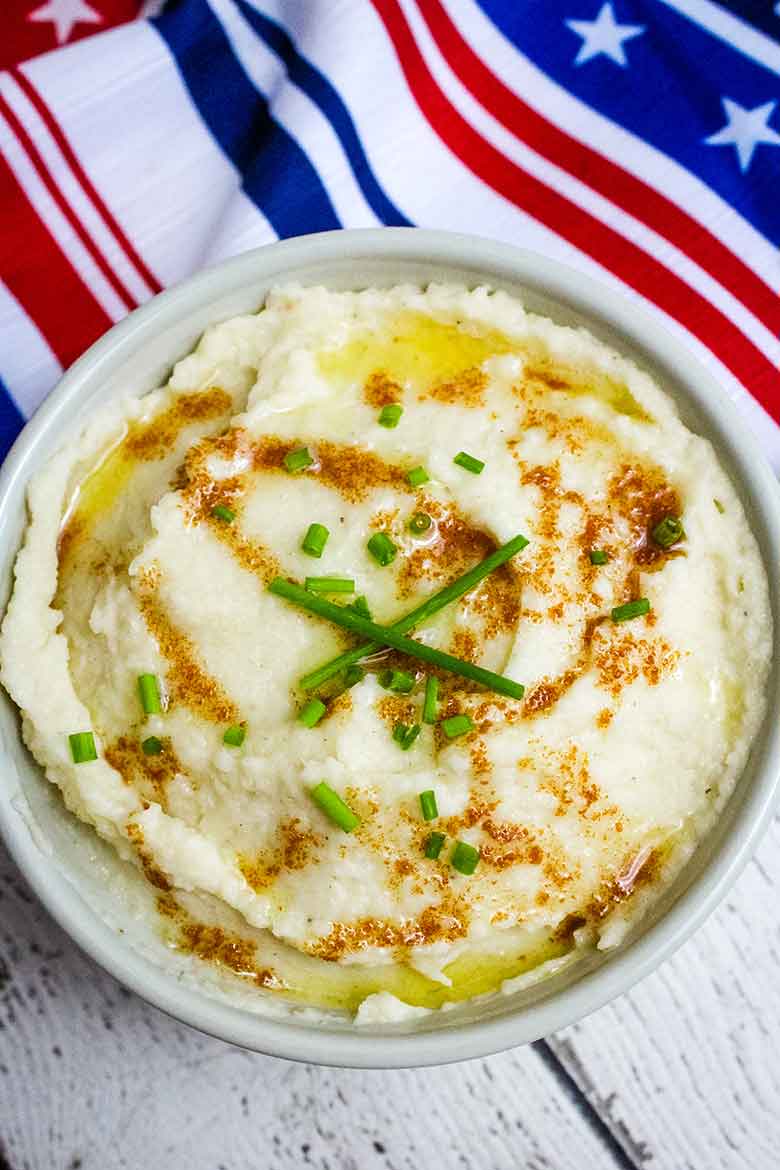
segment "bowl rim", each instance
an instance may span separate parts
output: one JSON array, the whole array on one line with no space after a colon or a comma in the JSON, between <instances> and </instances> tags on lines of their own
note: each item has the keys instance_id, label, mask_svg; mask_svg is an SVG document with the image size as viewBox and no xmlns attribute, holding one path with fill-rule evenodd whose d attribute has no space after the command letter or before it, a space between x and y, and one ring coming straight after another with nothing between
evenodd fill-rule
<instances>
[{"instance_id":1,"label":"bowl rim","mask_svg":"<svg viewBox=\"0 0 780 1170\"><path fill-rule=\"evenodd\" d=\"M16 864L52 917L91 958L139 996L176 1019L233 1044L270 1055L334 1066L387 1069L442 1064L490 1055L533 1040L576 1022L623 993L667 959L711 913L743 868L773 815L780 776L780 723L768 712L764 763L738 809L732 826L701 873L638 939L568 987L517 1012L436 1031L379 1033L370 1028L335 1029L250 1013L179 981L129 944L87 904L71 881L47 881L40 848L9 798L10 789L0 790L0 831ZM780 564L780 492L772 470L739 413L713 375L646 310L611 287L545 256L481 237L417 228L383 228L333 231L293 238L248 251L200 272L160 294L115 325L75 362L23 429L0 470L0 509L28 476L27 464L39 443L54 450L58 419L90 380L122 362L144 340L199 305L268 274L273 282L284 278L284 270L332 262L351 254L358 260L401 260L494 272L497 287L504 281L539 287L548 296L600 320L664 366L672 357L680 386L717 430L729 434L730 455L744 488L758 501L768 546ZM775 613L775 652L779 638Z\"/></svg>"}]
</instances>

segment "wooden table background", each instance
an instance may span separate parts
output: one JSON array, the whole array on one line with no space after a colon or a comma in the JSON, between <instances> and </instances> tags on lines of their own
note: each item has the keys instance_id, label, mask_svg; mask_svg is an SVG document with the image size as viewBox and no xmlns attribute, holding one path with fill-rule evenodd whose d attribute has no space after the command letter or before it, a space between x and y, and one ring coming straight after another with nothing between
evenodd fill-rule
<instances>
[{"instance_id":1,"label":"wooden table background","mask_svg":"<svg viewBox=\"0 0 780 1170\"><path fill-rule=\"evenodd\" d=\"M0 846L0 1170L298 1170L603 1170L778 1170L780 1153L780 821L776 823L724 904L675 957L631 992L579 1024L534 1045L490 1058L438 1069L380 1072L322 1069L249 1054L180 1026L130 994L83 956L41 908Z\"/></svg>"}]
</instances>

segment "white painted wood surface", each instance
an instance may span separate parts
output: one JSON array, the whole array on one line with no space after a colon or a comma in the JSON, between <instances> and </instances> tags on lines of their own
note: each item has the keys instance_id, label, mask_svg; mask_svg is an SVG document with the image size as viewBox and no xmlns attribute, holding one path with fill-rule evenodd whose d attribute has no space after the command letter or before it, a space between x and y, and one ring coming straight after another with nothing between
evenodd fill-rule
<instances>
[{"instance_id":1,"label":"white painted wood surface","mask_svg":"<svg viewBox=\"0 0 780 1170\"><path fill-rule=\"evenodd\" d=\"M777 823L725 904L675 958L628 995L543 1044L445 1069L374 1073L321 1069L250 1055L179 1026L126 992L79 953L29 894L9 859L0 853L0 1170L141 1170L288 1170L311 1166L326 1170L430 1170L611 1170L615 1167L661 1170L772 1170L780 1166L780 827Z\"/></svg>"}]
</instances>

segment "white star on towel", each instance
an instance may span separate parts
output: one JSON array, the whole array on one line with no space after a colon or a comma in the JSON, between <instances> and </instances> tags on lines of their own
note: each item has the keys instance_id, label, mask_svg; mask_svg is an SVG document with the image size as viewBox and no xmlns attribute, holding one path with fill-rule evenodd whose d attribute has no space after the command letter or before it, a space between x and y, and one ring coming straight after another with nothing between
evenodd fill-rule
<instances>
[{"instance_id":1,"label":"white star on towel","mask_svg":"<svg viewBox=\"0 0 780 1170\"><path fill-rule=\"evenodd\" d=\"M53 23L58 46L66 43L70 37L74 27L78 23L98 24L103 22L103 17L93 8L82 0L46 0L48 1L27 15L27 20L34 22L48 22Z\"/></svg>"},{"instance_id":2,"label":"white star on towel","mask_svg":"<svg viewBox=\"0 0 780 1170\"><path fill-rule=\"evenodd\" d=\"M780 134L767 124L777 105L777 101L770 101L751 110L744 108L731 99L723 97L722 102L727 119L726 126L703 141L709 145L735 145L742 173L748 172L757 146L762 143L776 146L780 145Z\"/></svg>"},{"instance_id":3,"label":"white star on towel","mask_svg":"<svg viewBox=\"0 0 780 1170\"><path fill-rule=\"evenodd\" d=\"M573 63L578 66L599 55L605 55L622 67L627 67L628 61L622 43L645 32L645 26L633 25L621 25L616 22L612 3L603 3L595 21L565 20L566 25L581 38L583 42Z\"/></svg>"}]
</instances>

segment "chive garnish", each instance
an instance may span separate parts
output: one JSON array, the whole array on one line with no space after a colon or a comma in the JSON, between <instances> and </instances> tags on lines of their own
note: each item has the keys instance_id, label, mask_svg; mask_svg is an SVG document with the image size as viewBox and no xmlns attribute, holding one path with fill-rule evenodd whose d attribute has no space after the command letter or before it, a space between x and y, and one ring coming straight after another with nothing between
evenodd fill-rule
<instances>
[{"instance_id":1,"label":"chive garnish","mask_svg":"<svg viewBox=\"0 0 780 1170\"><path fill-rule=\"evenodd\" d=\"M525 548L528 542L524 536L518 535L474 567L397 620L391 627L395 632L403 634L424 622L445 607L476 587L482 580ZM335 657L320 667L301 678L300 685L307 690L315 689L347 667L379 649L379 645L375 641L362 644Z\"/></svg>"},{"instance_id":2,"label":"chive garnish","mask_svg":"<svg viewBox=\"0 0 780 1170\"><path fill-rule=\"evenodd\" d=\"M326 712L326 706L319 698L311 698L301 709L298 714L298 721L308 728L313 728L322 718Z\"/></svg>"},{"instance_id":3,"label":"chive garnish","mask_svg":"<svg viewBox=\"0 0 780 1170\"><path fill-rule=\"evenodd\" d=\"M421 726L418 722L410 726L400 722L394 726L393 735L393 739L398 743L402 750L408 751L419 735L421 731Z\"/></svg>"},{"instance_id":4,"label":"chive garnish","mask_svg":"<svg viewBox=\"0 0 780 1170\"><path fill-rule=\"evenodd\" d=\"M432 832L427 839L424 850L424 857L435 860L440 856L446 837L444 833L438 832Z\"/></svg>"},{"instance_id":5,"label":"chive garnish","mask_svg":"<svg viewBox=\"0 0 780 1170\"><path fill-rule=\"evenodd\" d=\"M317 523L312 523L309 527L305 535L301 545L302 550L308 555L313 557L320 558L329 537L329 530L324 525Z\"/></svg>"},{"instance_id":6,"label":"chive garnish","mask_svg":"<svg viewBox=\"0 0 780 1170\"><path fill-rule=\"evenodd\" d=\"M475 475L479 475L485 467L485 463L477 458L461 450L452 461L457 465L470 472Z\"/></svg>"},{"instance_id":7,"label":"chive garnish","mask_svg":"<svg viewBox=\"0 0 780 1170\"><path fill-rule=\"evenodd\" d=\"M438 697L439 681L437 676L433 675L429 675L426 680L424 700L423 704L422 719L427 724L435 724L438 717Z\"/></svg>"},{"instance_id":8,"label":"chive garnish","mask_svg":"<svg viewBox=\"0 0 780 1170\"><path fill-rule=\"evenodd\" d=\"M685 537L684 529L680 519L673 516L667 516L654 527L651 533L653 541L662 548L667 549Z\"/></svg>"},{"instance_id":9,"label":"chive garnish","mask_svg":"<svg viewBox=\"0 0 780 1170\"><path fill-rule=\"evenodd\" d=\"M138 677L138 686L140 698L144 712L147 714L156 714L161 713L162 709L157 678L154 674L148 673L144 673Z\"/></svg>"},{"instance_id":10,"label":"chive garnish","mask_svg":"<svg viewBox=\"0 0 780 1170\"><path fill-rule=\"evenodd\" d=\"M523 697L524 689L521 684L471 663L404 636L395 629L381 626L369 621L350 611L344 606L337 605L281 577L277 577L267 587L270 592L339 626L371 640L372 644L387 645L409 656L481 684L490 690L518 700ZM341 669L347 664L341 655Z\"/></svg>"},{"instance_id":11,"label":"chive garnish","mask_svg":"<svg viewBox=\"0 0 780 1170\"><path fill-rule=\"evenodd\" d=\"M474 873L480 858L479 850L467 842L458 841L455 846L450 857L450 864L460 873L466 875L470 875Z\"/></svg>"},{"instance_id":12,"label":"chive garnish","mask_svg":"<svg viewBox=\"0 0 780 1170\"><path fill-rule=\"evenodd\" d=\"M713 502L716 508L720 514L725 514L725 508L722 502L718 498L713 498Z\"/></svg>"},{"instance_id":13,"label":"chive garnish","mask_svg":"<svg viewBox=\"0 0 780 1170\"><path fill-rule=\"evenodd\" d=\"M445 735L449 739L453 739L474 730L474 725L469 715L465 714L458 714L449 718L445 719L441 722L441 727Z\"/></svg>"},{"instance_id":14,"label":"chive garnish","mask_svg":"<svg viewBox=\"0 0 780 1170\"><path fill-rule=\"evenodd\" d=\"M212 508L211 513L212 517L213 517L229 524L235 520L235 512L225 505L219 504Z\"/></svg>"},{"instance_id":15,"label":"chive garnish","mask_svg":"<svg viewBox=\"0 0 780 1170\"><path fill-rule=\"evenodd\" d=\"M305 582L305 587L309 592L316 593L353 593L355 588L355 583L353 579L322 576L320 577L306 577Z\"/></svg>"},{"instance_id":16,"label":"chive garnish","mask_svg":"<svg viewBox=\"0 0 780 1170\"><path fill-rule=\"evenodd\" d=\"M367 549L378 563L382 566L387 566L395 559L397 551L396 546L387 534L382 532L373 534L367 543Z\"/></svg>"},{"instance_id":17,"label":"chive garnish","mask_svg":"<svg viewBox=\"0 0 780 1170\"><path fill-rule=\"evenodd\" d=\"M152 735L144 739L141 744L143 754L150 756L158 755L162 753L163 747L162 741L156 736Z\"/></svg>"},{"instance_id":18,"label":"chive garnish","mask_svg":"<svg viewBox=\"0 0 780 1170\"><path fill-rule=\"evenodd\" d=\"M353 600L347 607L358 615L366 618L372 621L372 616L365 595L360 595Z\"/></svg>"},{"instance_id":19,"label":"chive garnish","mask_svg":"<svg viewBox=\"0 0 780 1170\"><path fill-rule=\"evenodd\" d=\"M320 783L310 790L310 796L327 817L345 832L350 834L360 823L360 819L331 787L324 782Z\"/></svg>"},{"instance_id":20,"label":"chive garnish","mask_svg":"<svg viewBox=\"0 0 780 1170\"><path fill-rule=\"evenodd\" d=\"M223 743L228 746L235 747L240 747L244 742L246 734L246 728L237 725L229 727L224 733L223 738Z\"/></svg>"},{"instance_id":21,"label":"chive garnish","mask_svg":"<svg viewBox=\"0 0 780 1170\"><path fill-rule=\"evenodd\" d=\"M427 790L419 793L419 798L422 816L425 821L430 821L438 817L438 808L434 790Z\"/></svg>"},{"instance_id":22,"label":"chive garnish","mask_svg":"<svg viewBox=\"0 0 780 1170\"><path fill-rule=\"evenodd\" d=\"M350 665L344 673L344 682L347 689L351 688L361 681L365 676L365 670L361 667L357 665Z\"/></svg>"},{"instance_id":23,"label":"chive garnish","mask_svg":"<svg viewBox=\"0 0 780 1170\"><path fill-rule=\"evenodd\" d=\"M641 598L613 608L611 612L611 618L613 622L617 623L625 621L647 614L651 608L650 601L646 598Z\"/></svg>"},{"instance_id":24,"label":"chive garnish","mask_svg":"<svg viewBox=\"0 0 780 1170\"><path fill-rule=\"evenodd\" d=\"M417 512L412 515L408 525L410 531L415 534L422 534L428 531L432 524L432 519L428 514L421 512Z\"/></svg>"},{"instance_id":25,"label":"chive garnish","mask_svg":"<svg viewBox=\"0 0 780 1170\"><path fill-rule=\"evenodd\" d=\"M393 403L384 406L381 411L378 417L379 424L389 429L393 429L397 426L403 412L403 408L398 404Z\"/></svg>"},{"instance_id":26,"label":"chive garnish","mask_svg":"<svg viewBox=\"0 0 780 1170\"><path fill-rule=\"evenodd\" d=\"M74 763L78 764L95 760L98 758L93 732L89 731L70 734L68 738L72 757Z\"/></svg>"},{"instance_id":27,"label":"chive garnish","mask_svg":"<svg viewBox=\"0 0 780 1170\"><path fill-rule=\"evenodd\" d=\"M416 488L429 481L430 478L425 468L418 466L409 470L406 475L407 479L411 487Z\"/></svg>"},{"instance_id":28,"label":"chive garnish","mask_svg":"<svg viewBox=\"0 0 780 1170\"><path fill-rule=\"evenodd\" d=\"M410 693L414 686L414 677L406 671L395 669L382 670L378 676L378 681L383 688L397 693L404 694Z\"/></svg>"},{"instance_id":29,"label":"chive garnish","mask_svg":"<svg viewBox=\"0 0 780 1170\"><path fill-rule=\"evenodd\" d=\"M311 465L314 460L307 447L302 447L289 452L284 456L283 461L285 467L288 472L293 473L300 471Z\"/></svg>"},{"instance_id":30,"label":"chive garnish","mask_svg":"<svg viewBox=\"0 0 780 1170\"><path fill-rule=\"evenodd\" d=\"M589 555L590 562L594 565L603 565L608 563L609 558L607 552L603 550L591 549Z\"/></svg>"}]
</instances>

